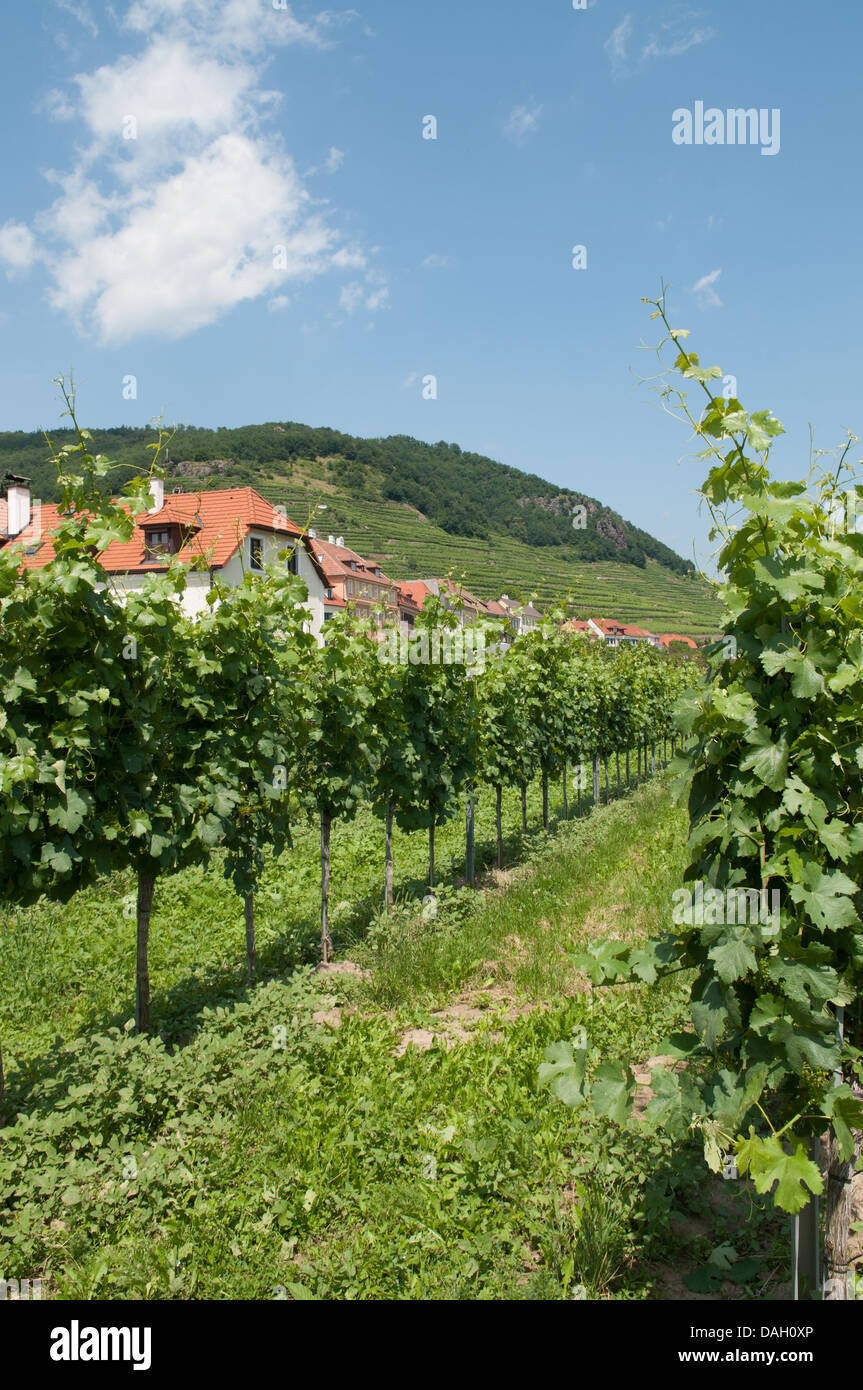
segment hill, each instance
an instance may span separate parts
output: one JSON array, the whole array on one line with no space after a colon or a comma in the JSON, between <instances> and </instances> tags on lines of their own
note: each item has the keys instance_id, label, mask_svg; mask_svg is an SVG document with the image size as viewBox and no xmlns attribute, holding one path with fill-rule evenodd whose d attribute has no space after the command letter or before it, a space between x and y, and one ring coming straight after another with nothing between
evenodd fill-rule
<instances>
[{"instance_id":1,"label":"hill","mask_svg":"<svg viewBox=\"0 0 863 1390\"><path fill-rule=\"evenodd\" d=\"M349 545L380 562L395 579L452 573L482 597L535 597L541 607L569 595L571 612L580 616L611 616L657 629L702 634L717 630L719 609L710 586L696 576L693 564L595 499L444 442L431 445L407 436L365 439L290 422L211 430L187 426L177 428L168 447L168 484L189 490L252 485L268 498L285 505L295 521L315 524L321 533L343 534ZM5 431L0 434L0 469L31 477L35 496L56 501L56 476L42 434ZM110 486L117 488L128 474L150 466L152 430L122 427L93 431L93 448L118 462ZM71 433L61 430L51 437L56 448L70 441Z\"/></svg>"}]
</instances>

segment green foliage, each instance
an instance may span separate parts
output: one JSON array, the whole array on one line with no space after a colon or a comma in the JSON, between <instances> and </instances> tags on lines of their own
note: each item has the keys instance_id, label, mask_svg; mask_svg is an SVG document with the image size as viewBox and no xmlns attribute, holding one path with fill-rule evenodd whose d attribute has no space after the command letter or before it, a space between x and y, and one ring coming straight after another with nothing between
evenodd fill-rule
<instances>
[{"instance_id":1,"label":"green foliage","mask_svg":"<svg viewBox=\"0 0 863 1390\"><path fill-rule=\"evenodd\" d=\"M841 1160L854 1157L853 1129L863 1128L863 1104L849 1085L836 1086L836 1074L861 1082L863 946L859 887L863 865L863 636L859 595L863 573L863 536L844 526L848 443L834 471L814 465L808 484L773 481L767 467L769 448L783 427L767 410L748 415L737 401L712 396L706 383L721 376L719 368L702 369L695 354L682 350L660 300L653 302L678 352L675 368L704 387L709 404L700 419L690 412L684 391L664 390L705 441L712 466L703 489L721 545L726 639L714 645L698 694L680 704L680 724L694 745L680 768L680 786L688 796L690 861L685 877L711 906L689 912L675 935L656 939L647 951L605 942L588 963L594 981L650 980L673 970L692 970L691 1033L675 1041L691 1065L685 1079L667 1075L644 1120L701 1132L709 1165L718 1170L722 1150L732 1151L758 1192L772 1191L778 1207L797 1213L823 1183L808 1155L809 1141L831 1126ZM610 1115L608 1086L582 1069L577 1081L553 1080L568 1096ZM729 915L724 905L742 889L753 890L759 911ZM619 1088L612 1101L622 1121L630 1108ZM667 719L662 690L657 692L653 718ZM837 1022L838 1007L844 1009L844 1032Z\"/></svg>"},{"instance_id":2,"label":"green foliage","mask_svg":"<svg viewBox=\"0 0 863 1390\"><path fill-rule=\"evenodd\" d=\"M170 453L178 463L168 465L169 475L196 485L231 487L262 484L262 475L277 473L289 477L295 464L310 459L323 463L328 479L352 495L409 504L450 535L469 537L509 536L533 548L565 546L572 556L586 562L615 561L643 569L648 558L677 576L693 574L693 564L592 498L444 442L429 444L405 435L367 441L327 429L285 422L214 430L179 425L170 436ZM38 495L46 502L56 498L56 480L45 464L41 435L0 431L0 468L32 477ZM118 478L135 476L147 457L148 431L125 427L95 432L99 446L118 460ZM585 506L588 520L585 529L572 528L573 506Z\"/></svg>"},{"instance_id":3,"label":"green foliage","mask_svg":"<svg viewBox=\"0 0 863 1390\"><path fill-rule=\"evenodd\" d=\"M165 961L156 1012L169 1037L134 1037L110 1015L122 974L104 952L117 946L105 884L84 892L71 903L72 924L42 904L31 911L41 960L56 960L61 981L37 979L3 1003L19 1031L41 1028L41 1054L15 1078L15 1113L0 1143L0 1248L5 1276L41 1274L49 1297L122 1299L554 1299L656 1296L653 1261L668 1247L668 1215L696 1190L680 1145L661 1133L640 1135L624 1149L608 1120L536 1104L535 1069L546 1045L584 1022L601 1053L645 1057L684 1016L685 992L673 981L619 1008L613 999L592 1018L585 998L569 998L568 960L555 978L549 943L584 935L599 904L625 903L628 922L642 930L663 908L681 870L680 815L657 784L533 842L531 871L506 895L459 894L457 916L449 931L444 893L426 954L403 981L399 1012L374 1010L371 995L301 969L285 980L286 957L270 958L271 977L252 991L231 977L230 890L218 870L193 866L165 879L153 950ZM492 998L472 1041L394 1055L402 1030L427 1024L444 991L505 953L505 942L519 929L531 956L512 961L512 981L524 984L525 1015L513 1022ZM299 827L294 851L266 870L260 896L282 892L268 928L274 941L314 909L315 841ZM336 892L352 895L355 913L376 879L367 850L373 823L363 808L343 830L336 860L349 865ZM400 841L399 857L421 876L421 834ZM73 1024L63 1000L86 992L96 1007ZM333 1007L336 985L344 1019L338 1032L314 1016ZM386 974L385 955L371 950L372 993ZM649 869L633 875L631 857L650 843ZM64 1040L51 1037L52 1019L63 1018Z\"/></svg>"},{"instance_id":4,"label":"green foliage","mask_svg":"<svg viewBox=\"0 0 863 1390\"><path fill-rule=\"evenodd\" d=\"M122 505L95 486L109 466L92 457L84 433L60 471L71 511L59 534L57 556L44 570L19 572L16 550L0 551L0 600L11 637L0 656L6 711L0 731L0 827L9 831L1 852L8 898L41 914L47 900L75 904L79 893L116 895L137 871L139 1026L149 1026L148 905L139 885L161 872L166 897L192 883L194 911L208 904L205 923L181 912L184 964L198 959L207 928L223 930L212 885L201 895L210 861L243 894L291 896L282 876L267 878L273 855L283 856L296 810L320 815L322 840L322 950L327 958L329 823L393 804L401 833L454 819L461 793L486 777L523 781L535 770L560 773L571 758L662 736L686 671L656 651L611 655L551 624L491 656L485 674L441 660L387 670L361 621L350 613L328 625L320 647L303 630L303 585L281 569L249 577L234 591L211 590L209 611L190 619L177 604L187 577L179 564L119 599L106 583L97 550L125 529L148 484ZM393 1097L362 1124L348 1100L370 1078L380 1092L394 1071L392 1022L346 1023L338 1054L331 1034L308 1017L327 997L299 976L286 996L270 986L234 1011L212 1008L212 996L237 1001L237 973L218 983L224 956L208 961L209 976L182 975L163 1015L173 1022L172 1043L196 1041L173 1051L160 1039L130 1038L117 1015L119 949L107 929L81 949L62 981L46 980L46 958L23 933L14 938L27 971L67 1011L91 968L111 962L115 975L82 1036L16 1071L14 1103L26 1102L4 1134L0 1207L14 1214L13 1247L18 1259L63 1262L64 1288L143 1290L192 1294L210 1285L200 1265L190 1285L181 1272L198 1220L239 1233L250 1220L264 1234L270 1270L284 1243L315 1240L363 1187L370 1156L389 1202L408 1155L408 1139L392 1147ZM532 1056L508 1042L499 1081L437 1053L427 1074L410 1058L395 1068L424 1099L408 1106L412 1153L440 1086L471 1091L456 1150L441 1152L448 1180L422 1198L406 1183L398 1268L374 1251L362 1280L354 1276L363 1248L333 1248L284 1281L296 1297L354 1296L363 1287L375 1297L420 1288L440 1242L475 1218L476 1239L461 1236L458 1276L466 1289L509 1287L533 1225L499 1215L517 1209L525 1182L547 1184L561 1175L563 1118L546 1115L539 1127L556 1139L556 1157L534 1178L532 1069L555 1024L544 1017L524 1024ZM451 986L478 967L483 936L466 892L442 898L442 923L425 934L414 979L428 967ZM227 1181L212 1192L224 1133L245 1153L245 1123L266 1150L264 1195ZM594 1148L626 1109L634 1085L629 1070L605 1062L592 1077ZM584 1268L602 1285L618 1266L576 1240L576 1255L561 1255L564 1288ZM271 966L312 958L307 921L269 957ZM378 989L397 991L390 937L380 932ZM420 628L454 627L458 618L430 602ZM277 1182L269 1132L287 1143L286 1176ZM115 1263L91 1254L94 1229L118 1255ZM287 1029L286 1058L273 1061L272 1027ZM264 1040L255 1031L273 999L281 1010ZM349 1187L342 1195L324 1180L337 1164ZM426 1228L446 1234L413 1242L418 1209ZM148 1184L144 1215L133 1202L141 1172ZM644 1153L664 1151L665 1139L648 1133ZM632 1021L623 1019L614 1035L633 1041ZM368 862L368 819L356 862ZM578 1003L563 1006L568 1021L581 1017ZM31 1172L22 1173L23 1150L35 1156ZM308 855L302 866L304 890L313 871Z\"/></svg>"}]
</instances>

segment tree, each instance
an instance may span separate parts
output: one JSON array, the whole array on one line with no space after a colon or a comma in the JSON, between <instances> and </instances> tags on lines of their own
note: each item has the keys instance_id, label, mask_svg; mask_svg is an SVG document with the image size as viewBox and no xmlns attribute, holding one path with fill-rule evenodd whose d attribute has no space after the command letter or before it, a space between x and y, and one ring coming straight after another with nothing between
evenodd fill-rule
<instances>
[{"instance_id":1,"label":"tree","mask_svg":"<svg viewBox=\"0 0 863 1390\"><path fill-rule=\"evenodd\" d=\"M100 486L112 467L106 459L90 454L89 434L77 425L73 387L60 382L77 441L54 455L62 498L60 523L51 537L55 556L41 569L21 569L21 547L12 545L0 552L0 612L4 633L0 667L6 707L0 722L0 833L4 894L15 902L33 902L43 894L62 902L100 876L129 865L136 837L145 833L139 809L147 802L157 748L150 683L141 673L159 670L170 645L167 635L177 614L176 597L184 577L147 578L147 594L137 593L125 607L110 590L98 555L112 539L129 540L134 528L133 516L147 504L149 479L133 479L121 501L112 501ZM149 653L140 660L136 630L149 634Z\"/></svg>"},{"instance_id":2,"label":"tree","mask_svg":"<svg viewBox=\"0 0 863 1390\"><path fill-rule=\"evenodd\" d=\"M529 732L527 740L542 779L542 811L543 825L548 826L548 784L550 775L562 765L567 744L567 719L569 715L570 684L568 680L573 638L558 625L563 614L556 613L513 644L513 664L521 690L520 700Z\"/></svg>"},{"instance_id":3,"label":"tree","mask_svg":"<svg viewBox=\"0 0 863 1390\"><path fill-rule=\"evenodd\" d=\"M445 607L435 596L429 596L408 639L407 661L400 681L401 719L397 736L407 751L398 766L392 758L389 765L394 775L391 801L396 822L402 830L429 829L429 889L434 887L434 827L455 815L459 792L475 779L477 768L477 723L474 689L475 678L463 661L452 660L460 627L456 614Z\"/></svg>"},{"instance_id":4,"label":"tree","mask_svg":"<svg viewBox=\"0 0 863 1390\"><path fill-rule=\"evenodd\" d=\"M319 822L321 841L321 951L324 964L330 960L332 945L329 927L330 837L332 821L337 817L351 819L361 801L366 800L372 791L378 756L378 729L374 713L374 677L372 664L376 659L376 649L361 618L347 612L330 619L325 626L323 647L306 652L304 672L310 686L309 732L300 775L301 787Z\"/></svg>"},{"instance_id":5,"label":"tree","mask_svg":"<svg viewBox=\"0 0 863 1390\"><path fill-rule=\"evenodd\" d=\"M263 867L265 850L278 855L290 841L291 816L297 809L292 798L309 729L309 687L300 677L301 663L315 642L307 631L306 586L276 561L263 574L247 574L240 586L218 592L218 605L196 622L195 633L198 669L229 716L214 724L214 750L240 795L220 844L227 852L224 871L244 901L247 965L250 981L256 974L254 903L255 882Z\"/></svg>"},{"instance_id":6,"label":"tree","mask_svg":"<svg viewBox=\"0 0 863 1390\"><path fill-rule=\"evenodd\" d=\"M88 435L75 424L77 441L56 456L62 491L62 519L53 539L55 556L46 568L22 568L23 546L15 543L0 550L0 687L4 698L0 717L0 875L4 897L12 903L33 903L43 894L62 902L102 874L124 865L121 799L142 791L143 768L127 758L127 732L136 697L125 627L112 597L104 588L104 576L94 551L112 539L128 539L133 528L129 511L148 489L139 481L124 508L105 499L96 484L108 472L107 462L89 454ZM74 393L66 393L67 410L74 420ZM4 1077L0 1061L0 1102Z\"/></svg>"},{"instance_id":7,"label":"tree","mask_svg":"<svg viewBox=\"0 0 863 1390\"><path fill-rule=\"evenodd\" d=\"M498 869L503 867L502 793L504 785L524 787L531 776L534 764L530 730L527 724L519 676L520 666L518 654L512 655L518 644L511 644L502 655L491 660L478 683L478 764L483 780L494 787L496 795L496 836Z\"/></svg>"}]
</instances>

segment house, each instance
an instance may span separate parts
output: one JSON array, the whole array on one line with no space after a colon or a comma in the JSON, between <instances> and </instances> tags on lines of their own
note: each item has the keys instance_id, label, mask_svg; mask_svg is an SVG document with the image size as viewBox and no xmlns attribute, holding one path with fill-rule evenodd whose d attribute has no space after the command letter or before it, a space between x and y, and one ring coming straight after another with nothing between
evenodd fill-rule
<instances>
[{"instance_id":1,"label":"house","mask_svg":"<svg viewBox=\"0 0 863 1390\"><path fill-rule=\"evenodd\" d=\"M503 615L518 636L536 628L542 620L543 615L531 604L519 604L512 600L509 596L504 594L494 608L503 610ZM497 613L491 616L499 616Z\"/></svg>"},{"instance_id":2,"label":"house","mask_svg":"<svg viewBox=\"0 0 863 1390\"><path fill-rule=\"evenodd\" d=\"M642 643L652 646L658 646L661 639L648 631L632 624L624 624L613 620L599 619L571 620L563 625L565 630L582 633L595 640L601 640L611 648Z\"/></svg>"},{"instance_id":3,"label":"house","mask_svg":"<svg viewBox=\"0 0 863 1390\"><path fill-rule=\"evenodd\" d=\"M311 544L316 558L326 577L325 616L329 617L348 604L353 604L359 612L367 615L374 626L381 627L386 622L396 622L400 618L396 583L384 573L376 562L364 558L345 545L344 538L330 535L326 541L311 532ZM406 614L411 605L405 603L404 607Z\"/></svg>"},{"instance_id":4,"label":"house","mask_svg":"<svg viewBox=\"0 0 863 1390\"><path fill-rule=\"evenodd\" d=\"M425 600L433 591L425 581L421 580L399 581L399 593L416 606L417 612L422 612Z\"/></svg>"},{"instance_id":5,"label":"house","mask_svg":"<svg viewBox=\"0 0 863 1390\"><path fill-rule=\"evenodd\" d=\"M603 635L601 631L592 620L577 620L573 619L565 622L561 625L564 631L573 632L590 638L594 640L603 640Z\"/></svg>"},{"instance_id":6,"label":"house","mask_svg":"<svg viewBox=\"0 0 863 1390\"><path fill-rule=\"evenodd\" d=\"M622 632L621 636L624 643L635 644L642 642L654 647L659 645L659 638L654 634L635 625L625 624L621 624Z\"/></svg>"},{"instance_id":7,"label":"house","mask_svg":"<svg viewBox=\"0 0 863 1390\"><path fill-rule=\"evenodd\" d=\"M507 610L501 603L496 600L491 600L486 603L486 611L489 618L497 620L509 620L509 615Z\"/></svg>"},{"instance_id":8,"label":"house","mask_svg":"<svg viewBox=\"0 0 863 1390\"><path fill-rule=\"evenodd\" d=\"M187 585L180 602L189 615L205 610L207 593L217 581L229 588L239 584L246 573L258 571L286 551L288 568L303 579L308 589L309 630L319 638L325 621L350 604L368 616L372 630L396 625L407 634L432 594L466 626L484 618L502 621L517 635L534 630L544 616L530 603L520 604L505 594L497 601L484 601L455 580L434 577L397 583L387 576L376 561L365 559L332 534L325 542L313 529L304 534L279 506L272 505L251 487L186 493L179 487L166 497L162 480L152 479L153 507L135 517L135 532L129 541L112 541L99 556L111 589L118 593L140 587L146 574L165 570L174 559L189 563ZM62 521L58 506L31 500L29 479L8 473L0 484L0 546L23 542L22 568L42 568L54 557L52 534ZM670 632L659 637L638 626L605 619L590 619L565 622L564 628L614 647L643 643L668 648L677 641L696 651L693 639Z\"/></svg>"},{"instance_id":9,"label":"house","mask_svg":"<svg viewBox=\"0 0 863 1390\"><path fill-rule=\"evenodd\" d=\"M415 625L416 618L421 610L421 605L405 585L398 585L396 589L396 597L399 625L402 631L409 632Z\"/></svg>"},{"instance_id":10,"label":"house","mask_svg":"<svg viewBox=\"0 0 863 1390\"><path fill-rule=\"evenodd\" d=\"M207 608L206 595L217 580L228 588L238 586L246 573L258 571L287 549L287 567L303 579L308 589L309 631L318 636L323 625L326 578L308 539L282 509L274 506L250 487L189 493L177 489L166 497L162 480L150 480L154 506L135 517L135 531L129 541L112 541L99 556L112 592L119 593L141 587L146 574L163 572L174 559L189 563L187 586L181 598L182 607L190 616ZM43 568L55 555L51 536L62 520L57 504L31 503L28 480L6 478L4 505L0 506L0 546L20 541L25 545L22 568Z\"/></svg>"},{"instance_id":11,"label":"house","mask_svg":"<svg viewBox=\"0 0 863 1390\"><path fill-rule=\"evenodd\" d=\"M422 595L433 594L438 597L444 607L456 614L462 626L466 626L480 619L484 619L488 616L486 603L461 584L448 578L429 577L419 581L410 581L412 586L421 585Z\"/></svg>"}]
</instances>

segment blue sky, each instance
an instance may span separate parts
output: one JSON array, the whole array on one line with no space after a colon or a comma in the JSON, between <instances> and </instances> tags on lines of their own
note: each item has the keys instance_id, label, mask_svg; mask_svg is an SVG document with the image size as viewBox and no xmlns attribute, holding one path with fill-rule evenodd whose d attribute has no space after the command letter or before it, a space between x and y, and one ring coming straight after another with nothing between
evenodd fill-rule
<instances>
[{"instance_id":1,"label":"blue sky","mask_svg":"<svg viewBox=\"0 0 863 1390\"><path fill-rule=\"evenodd\" d=\"M657 336L640 301L667 280L676 326L692 329L691 346L735 376L744 406L773 409L789 430L776 455L777 472L799 477L807 467L810 421L825 448L859 424L860 219L858 58L863 20L857 7L773 0L697 5L593 0L577 11L570 0L361 0L356 9L276 8L270 0L59 0L6 9L2 24L7 109L18 113L0 132L5 180L0 232L3 429L54 428L60 421L54 376L74 367L85 425L144 424L156 417L214 427L288 418L370 436L397 433L455 442L598 497L684 554L708 553L693 491L704 468L689 458L687 435L637 382L655 363L637 344ZM781 111L779 153L751 145L674 143L672 113L696 104ZM572 269L573 245L587 247L587 269ZM423 117L436 117L437 139L423 139ZM437 399L423 398L425 376L437 377ZM127 377L136 377L137 398L123 398Z\"/></svg>"}]
</instances>

